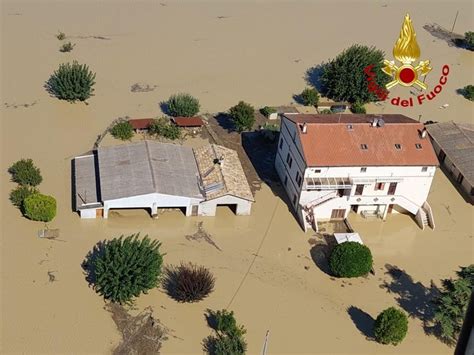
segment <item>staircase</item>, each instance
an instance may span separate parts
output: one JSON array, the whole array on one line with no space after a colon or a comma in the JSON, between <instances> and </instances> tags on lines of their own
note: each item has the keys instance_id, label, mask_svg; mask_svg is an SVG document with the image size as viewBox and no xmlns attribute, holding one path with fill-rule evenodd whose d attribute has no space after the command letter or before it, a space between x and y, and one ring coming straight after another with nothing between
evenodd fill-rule
<instances>
[{"instance_id":1,"label":"staircase","mask_svg":"<svg viewBox=\"0 0 474 355\"><path fill-rule=\"evenodd\" d=\"M423 208L420 208L419 212L420 214L420 218L423 231L428 225L428 217L426 213Z\"/></svg>"},{"instance_id":2,"label":"staircase","mask_svg":"<svg viewBox=\"0 0 474 355\"><path fill-rule=\"evenodd\" d=\"M338 195L337 191L332 191L322 196L321 196L307 204L303 206L303 214L305 222L307 222L314 229L312 230L318 231L316 219L314 215L314 208L334 198L338 197Z\"/></svg>"}]
</instances>

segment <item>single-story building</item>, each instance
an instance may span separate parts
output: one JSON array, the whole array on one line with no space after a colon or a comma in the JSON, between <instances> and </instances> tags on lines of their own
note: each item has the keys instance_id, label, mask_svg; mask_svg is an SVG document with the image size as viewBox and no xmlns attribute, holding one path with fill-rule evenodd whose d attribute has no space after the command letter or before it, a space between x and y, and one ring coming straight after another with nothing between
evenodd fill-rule
<instances>
[{"instance_id":1,"label":"single-story building","mask_svg":"<svg viewBox=\"0 0 474 355\"><path fill-rule=\"evenodd\" d=\"M131 125L133 129L136 133L144 133L148 132L149 128L149 127L154 120L153 118L146 118L142 119L129 119L128 121Z\"/></svg>"},{"instance_id":2,"label":"single-story building","mask_svg":"<svg viewBox=\"0 0 474 355\"><path fill-rule=\"evenodd\" d=\"M346 112L348 107L350 107L350 103L346 102L319 102L317 106L318 113L320 113L325 110L330 110L338 113L341 112Z\"/></svg>"},{"instance_id":3,"label":"single-story building","mask_svg":"<svg viewBox=\"0 0 474 355\"><path fill-rule=\"evenodd\" d=\"M215 146L207 146L193 152L191 147L145 140L140 142L108 147L101 147L92 153L87 155L76 157L73 162L73 191L75 207L82 218L95 218L101 216L108 218L109 210L140 208L148 209L152 216L156 216L159 208L181 208L186 216L197 215L213 216L217 205L233 205L237 214L250 214L250 205L253 199L239 160L235 161L236 153L223 147ZM218 173L222 178L211 186L207 183L210 176ZM199 151L206 151L209 156L198 161ZM211 159L213 165L208 167L206 159ZM232 178L239 179L239 184L234 182ZM214 152L214 156L209 155Z\"/></svg>"},{"instance_id":4,"label":"single-story building","mask_svg":"<svg viewBox=\"0 0 474 355\"><path fill-rule=\"evenodd\" d=\"M451 121L441 123L427 124L426 129L432 141L433 146L438 157L440 164L456 183L465 194L472 204L474 200L474 124L466 123L456 123Z\"/></svg>"},{"instance_id":5,"label":"single-story building","mask_svg":"<svg viewBox=\"0 0 474 355\"><path fill-rule=\"evenodd\" d=\"M217 145L213 144L194 149L194 154L197 164L199 172L201 186L205 200L200 203L199 215L211 216L215 215L217 206L229 206L234 208L237 215L249 215L251 210L251 206L254 201L252 194L236 151Z\"/></svg>"},{"instance_id":6,"label":"single-story building","mask_svg":"<svg viewBox=\"0 0 474 355\"><path fill-rule=\"evenodd\" d=\"M178 127L185 128L198 128L203 126L204 124L203 120L199 117L176 117L172 118L172 120Z\"/></svg>"},{"instance_id":7,"label":"single-story building","mask_svg":"<svg viewBox=\"0 0 474 355\"><path fill-rule=\"evenodd\" d=\"M277 111L275 113L271 113L268 118L270 120L274 120L278 119L281 115L286 114L296 114L300 112L293 106L279 106L273 108Z\"/></svg>"}]
</instances>

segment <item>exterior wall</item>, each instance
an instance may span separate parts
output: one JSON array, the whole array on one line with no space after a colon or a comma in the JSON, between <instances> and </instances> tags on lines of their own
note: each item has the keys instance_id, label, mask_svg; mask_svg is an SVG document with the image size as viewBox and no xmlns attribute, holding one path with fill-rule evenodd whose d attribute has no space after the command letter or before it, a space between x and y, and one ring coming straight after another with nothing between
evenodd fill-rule
<instances>
[{"instance_id":1,"label":"exterior wall","mask_svg":"<svg viewBox=\"0 0 474 355\"><path fill-rule=\"evenodd\" d=\"M199 204L202 199L197 199L193 198L169 195L155 193L151 194L130 197L112 200L104 201L104 218L107 218L109 209L116 208L149 208L153 214L156 214L158 208L162 208L185 207L187 216L191 215L191 206Z\"/></svg>"},{"instance_id":2,"label":"exterior wall","mask_svg":"<svg viewBox=\"0 0 474 355\"><path fill-rule=\"evenodd\" d=\"M96 208L91 208L89 209L83 209L79 210L80 214L80 217L83 219L87 219L96 218Z\"/></svg>"},{"instance_id":3,"label":"exterior wall","mask_svg":"<svg viewBox=\"0 0 474 355\"><path fill-rule=\"evenodd\" d=\"M216 212L216 206L221 205L236 204L236 215L250 215L252 202L244 199L229 195L228 195L207 201L204 201L200 203L198 211L198 215L207 216L215 216Z\"/></svg>"},{"instance_id":4,"label":"exterior wall","mask_svg":"<svg viewBox=\"0 0 474 355\"><path fill-rule=\"evenodd\" d=\"M324 195L333 192L338 192L337 188L331 189L312 190L306 186L306 178L344 178L350 186L339 191L341 195L330 199L315 206L314 213L317 220L330 219L333 209L345 209L345 218L353 205L358 205L358 213L365 211L375 211L385 219L388 209L388 205L395 205L391 212L407 211L415 215L427 199L437 166L377 166L357 167L307 167L302 154L302 150L296 130L301 128L283 118L281 127L275 166L292 206L300 217L301 224L306 228L307 224L304 220L304 215L302 207L318 199L324 200ZM387 195L391 181L397 183L394 195ZM355 195L357 185L364 185L363 195ZM305 177L300 187L296 180L296 172ZM375 188L378 183L384 183L384 187L380 191ZM287 162L288 153L292 160L291 168ZM297 196L294 205L293 203L295 194Z\"/></svg>"}]
</instances>

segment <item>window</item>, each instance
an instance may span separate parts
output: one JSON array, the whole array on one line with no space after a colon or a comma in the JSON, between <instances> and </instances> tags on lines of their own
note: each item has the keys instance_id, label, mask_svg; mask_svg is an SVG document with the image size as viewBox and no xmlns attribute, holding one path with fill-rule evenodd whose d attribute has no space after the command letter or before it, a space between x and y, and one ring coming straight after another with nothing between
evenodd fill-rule
<instances>
[{"instance_id":1,"label":"window","mask_svg":"<svg viewBox=\"0 0 474 355\"><path fill-rule=\"evenodd\" d=\"M379 190L384 190L385 184L386 183L376 183L375 185L375 189L376 191Z\"/></svg>"},{"instance_id":2,"label":"window","mask_svg":"<svg viewBox=\"0 0 474 355\"><path fill-rule=\"evenodd\" d=\"M296 173L295 180L298 184L300 176L299 171L296 172Z\"/></svg>"},{"instance_id":3,"label":"window","mask_svg":"<svg viewBox=\"0 0 474 355\"><path fill-rule=\"evenodd\" d=\"M292 159L290 155L290 153L288 153L287 156L286 161L289 167L290 169L292 165Z\"/></svg>"},{"instance_id":4,"label":"window","mask_svg":"<svg viewBox=\"0 0 474 355\"><path fill-rule=\"evenodd\" d=\"M286 162L288 165L290 158L290 153L287 153Z\"/></svg>"},{"instance_id":5,"label":"window","mask_svg":"<svg viewBox=\"0 0 474 355\"><path fill-rule=\"evenodd\" d=\"M421 171L423 172L427 172L428 167L427 169L427 167L422 167Z\"/></svg>"},{"instance_id":6,"label":"window","mask_svg":"<svg viewBox=\"0 0 474 355\"><path fill-rule=\"evenodd\" d=\"M314 173L321 173L321 169L314 169Z\"/></svg>"},{"instance_id":7,"label":"window","mask_svg":"<svg viewBox=\"0 0 474 355\"><path fill-rule=\"evenodd\" d=\"M367 170L367 168L366 167L362 167L360 170L361 173L365 173Z\"/></svg>"},{"instance_id":8,"label":"window","mask_svg":"<svg viewBox=\"0 0 474 355\"><path fill-rule=\"evenodd\" d=\"M416 149L422 149L422 145L417 143L418 144L415 144Z\"/></svg>"},{"instance_id":9,"label":"window","mask_svg":"<svg viewBox=\"0 0 474 355\"><path fill-rule=\"evenodd\" d=\"M361 195L363 194L364 186L363 184L359 184L361 185L356 185L355 194L356 195Z\"/></svg>"},{"instance_id":10,"label":"window","mask_svg":"<svg viewBox=\"0 0 474 355\"><path fill-rule=\"evenodd\" d=\"M281 150L283 145L283 138L280 139L279 149Z\"/></svg>"},{"instance_id":11,"label":"window","mask_svg":"<svg viewBox=\"0 0 474 355\"><path fill-rule=\"evenodd\" d=\"M284 182L285 186L287 186L288 178L288 176L285 176L285 178Z\"/></svg>"},{"instance_id":12,"label":"window","mask_svg":"<svg viewBox=\"0 0 474 355\"><path fill-rule=\"evenodd\" d=\"M401 150L401 144L395 144L395 148L398 150Z\"/></svg>"},{"instance_id":13,"label":"window","mask_svg":"<svg viewBox=\"0 0 474 355\"><path fill-rule=\"evenodd\" d=\"M293 199L292 203L293 201L293 205L296 205L297 198L296 194L294 194Z\"/></svg>"},{"instance_id":14,"label":"window","mask_svg":"<svg viewBox=\"0 0 474 355\"><path fill-rule=\"evenodd\" d=\"M368 145L366 144L362 144L360 145L362 150L367 150L368 149Z\"/></svg>"},{"instance_id":15,"label":"window","mask_svg":"<svg viewBox=\"0 0 474 355\"><path fill-rule=\"evenodd\" d=\"M470 195L473 196L474 196L474 187L471 187Z\"/></svg>"},{"instance_id":16,"label":"window","mask_svg":"<svg viewBox=\"0 0 474 355\"><path fill-rule=\"evenodd\" d=\"M292 164L292 159L291 156L288 164L289 168L291 168Z\"/></svg>"}]
</instances>

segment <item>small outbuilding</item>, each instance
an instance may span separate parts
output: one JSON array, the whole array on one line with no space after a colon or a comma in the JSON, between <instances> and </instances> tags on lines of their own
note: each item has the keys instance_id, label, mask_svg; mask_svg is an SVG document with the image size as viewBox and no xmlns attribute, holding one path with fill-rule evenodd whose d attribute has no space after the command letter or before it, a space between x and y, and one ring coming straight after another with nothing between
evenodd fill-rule
<instances>
[{"instance_id":1,"label":"small outbuilding","mask_svg":"<svg viewBox=\"0 0 474 355\"><path fill-rule=\"evenodd\" d=\"M135 133L145 133L149 131L149 128L154 119L150 118L145 118L141 119L129 119L128 121L131 125Z\"/></svg>"},{"instance_id":2,"label":"small outbuilding","mask_svg":"<svg viewBox=\"0 0 474 355\"><path fill-rule=\"evenodd\" d=\"M201 188L205 199L199 206L199 214L206 216L214 216L218 206L229 206L238 215L249 215L251 211L251 206L254 201L250 188L236 151L217 145L212 144L194 149L194 153L200 177Z\"/></svg>"},{"instance_id":3,"label":"small outbuilding","mask_svg":"<svg viewBox=\"0 0 474 355\"><path fill-rule=\"evenodd\" d=\"M474 124L466 123L458 123L451 121L441 123L427 124L426 129L431 139L440 164L455 183L464 193L466 198L472 203L474 202Z\"/></svg>"}]
</instances>

